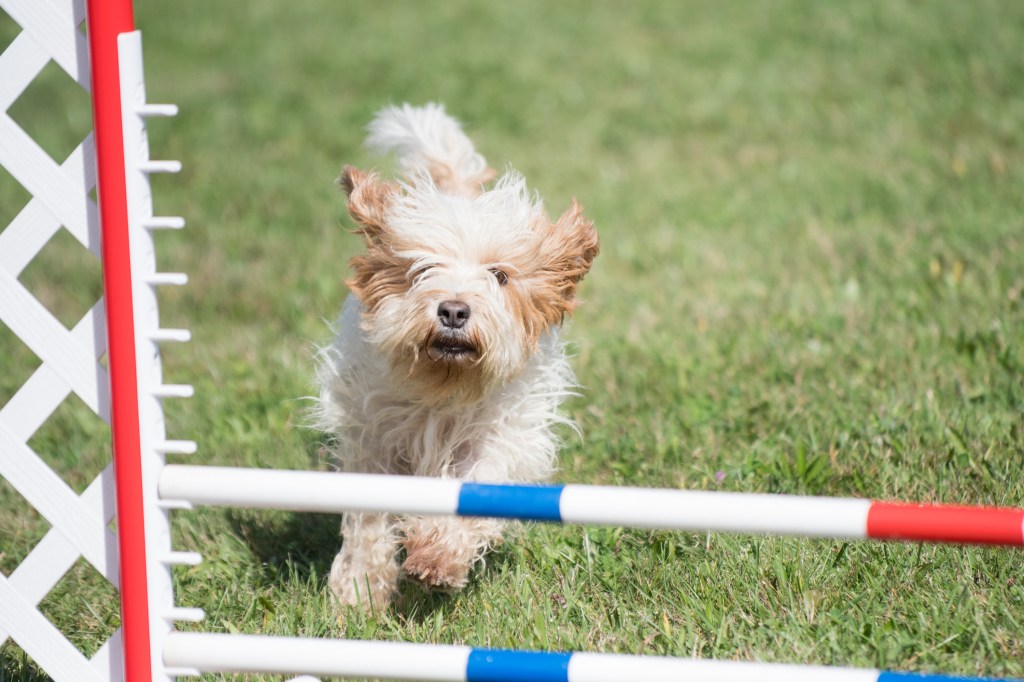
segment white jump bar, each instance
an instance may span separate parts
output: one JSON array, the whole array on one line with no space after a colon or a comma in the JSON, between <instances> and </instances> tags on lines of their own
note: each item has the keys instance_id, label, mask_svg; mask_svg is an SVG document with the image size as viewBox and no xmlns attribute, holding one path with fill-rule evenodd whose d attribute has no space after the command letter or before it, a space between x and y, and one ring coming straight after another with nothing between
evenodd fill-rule
<instances>
[{"instance_id":1,"label":"white jump bar","mask_svg":"<svg viewBox=\"0 0 1024 682\"><path fill-rule=\"evenodd\" d=\"M1024 509L874 501L866 499L580 485L488 484L436 478L342 473L169 465L162 470L158 489L162 504L198 504L333 513L360 511L509 518L569 523L686 530L776 534L819 538L899 540L1024 547Z\"/></svg>"},{"instance_id":2,"label":"white jump bar","mask_svg":"<svg viewBox=\"0 0 1024 682\"><path fill-rule=\"evenodd\" d=\"M171 668L216 673L272 673L440 682L486 682L520 680L537 680L567 682L620 682L637 679L646 682L753 682L889 682L912 677L915 682L948 681L954 678L926 675L909 675L868 669L611 654L531 652L477 649L466 646L242 635L170 632L163 648L164 665Z\"/></svg>"},{"instance_id":3,"label":"white jump bar","mask_svg":"<svg viewBox=\"0 0 1024 682\"><path fill-rule=\"evenodd\" d=\"M347 511L389 512L436 515L493 516L586 524L673 529L786 534L815 537L866 538L870 500L835 498L574 485L556 486L493 486L446 479L400 476L179 465L167 465L160 476L159 491L160 499L202 505L282 509L309 512L340 513Z\"/></svg>"},{"instance_id":4,"label":"white jump bar","mask_svg":"<svg viewBox=\"0 0 1024 682\"><path fill-rule=\"evenodd\" d=\"M341 513L345 511L388 511L427 514L455 514L462 481L399 476L184 465L166 465L161 474L158 490L160 499L187 502L198 505L277 509L306 512Z\"/></svg>"}]
</instances>

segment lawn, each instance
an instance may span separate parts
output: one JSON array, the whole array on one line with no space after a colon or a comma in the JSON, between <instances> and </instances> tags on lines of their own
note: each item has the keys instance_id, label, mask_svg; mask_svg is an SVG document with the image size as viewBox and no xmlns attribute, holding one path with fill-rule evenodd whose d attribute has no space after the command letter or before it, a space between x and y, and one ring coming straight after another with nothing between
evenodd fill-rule
<instances>
[{"instance_id":1,"label":"lawn","mask_svg":"<svg viewBox=\"0 0 1024 682\"><path fill-rule=\"evenodd\" d=\"M168 403L169 436L197 440L200 452L178 461L227 465L329 470L320 435L306 426L315 353L344 297L348 259L361 249L334 181L344 162L366 167L381 163L361 147L366 122L385 103L441 101L464 123L491 164L520 169L555 214L577 196L599 228L603 249L582 289L583 303L567 329L583 394L568 405L584 436L567 435L558 481L1024 506L1024 4L1002 2L623 2L389 3L182 0L138 3L150 101L179 103L181 116L151 125L153 157L182 159L184 172L154 181L157 211L188 218L185 231L158 235L162 270L189 272L189 285L160 292L164 326L191 328L194 342L165 350L165 377L197 388L193 399ZM179 603L206 609L202 630L686 656L1024 676L1024 551L532 525L495 553L463 594L436 597L406 584L393 611L338 619L325 582L339 540L334 516L201 509L175 515L176 546L204 554L204 563L176 573ZM88 101L54 65L10 113L61 162L90 127ZM67 324L73 324L100 294L98 265L64 232L20 278ZM109 458L108 429L74 398L30 442L80 492ZM40 607L88 654L118 625L116 593L82 561ZM0 570L8 575L48 527L0 480ZM0 407L39 362L0 324ZM45 680L15 645L0 648L0 682ZM6 225L28 197L12 178L0 169L0 225ZM0 11L0 47L14 37L12 22Z\"/></svg>"}]
</instances>

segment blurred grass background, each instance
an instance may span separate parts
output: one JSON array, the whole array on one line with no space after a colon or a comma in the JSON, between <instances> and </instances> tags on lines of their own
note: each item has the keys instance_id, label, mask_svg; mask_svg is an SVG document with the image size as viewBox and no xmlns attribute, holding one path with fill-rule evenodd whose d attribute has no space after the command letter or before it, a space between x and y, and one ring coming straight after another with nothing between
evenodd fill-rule
<instances>
[{"instance_id":1,"label":"blurred grass background","mask_svg":"<svg viewBox=\"0 0 1024 682\"><path fill-rule=\"evenodd\" d=\"M343 299L347 262L360 248L333 182L342 164L377 165L361 147L366 122L385 103L441 101L462 121L493 166L514 165L557 213L576 195L597 223L604 248L582 290L585 303L567 329L584 395L567 406L585 433L564 448L558 480L566 481L1024 506L1024 5L1002 2L649 2L386 3L181 0L137 3L136 22L143 31L149 101L179 103L180 117L150 123L152 157L182 159L184 173L153 182L157 212L188 218L185 232L158 235L162 270L189 272L189 286L161 292L164 325L190 327L195 341L164 352L168 380L196 385L196 398L169 404L170 436L198 440L197 463L323 469L320 435L303 427L315 352ZM407 585L394 612L336 620L324 579L338 544L336 517L203 509L176 516L176 545L204 553L204 564L178 572L179 602L208 612L200 629L887 667L963 674L1024 675L1024 559L1020 551L561 527L530 526L497 553L462 595L430 597ZM8 112L61 162L91 126L88 100L54 64ZM98 264L63 231L20 279L67 325L75 323L101 292ZM72 397L30 442L80 492L109 458L108 429ZM92 653L119 623L114 591L82 561L40 607L86 652ZM7 483L0 480L0 570L8 575L48 528ZM0 323L0 406L39 363ZM15 645L0 648L0 680L46 680ZM29 196L0 169L0 224L7 225ZM17 35L13 22L0 12L0 47Z\"/></svg>"}]
</instances>

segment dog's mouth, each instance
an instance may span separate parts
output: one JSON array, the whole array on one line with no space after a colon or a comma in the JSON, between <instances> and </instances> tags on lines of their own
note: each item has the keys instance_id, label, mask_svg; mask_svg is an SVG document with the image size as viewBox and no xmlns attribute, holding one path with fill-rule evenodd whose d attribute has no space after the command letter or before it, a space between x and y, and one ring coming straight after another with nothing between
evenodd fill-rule
<instances>
[{"instance_id":1,"label":"dog's mouth","mask_svg":"<svg viewBox=\"0 0 1024 682\"><path fill-rule=\"evenodd\" d=\"M435 337L428 343L426 350L428 357L435 362L446 362L451 363L474 362L479 359L480 355L479 349L467 338L460 336L440 334Z\"/></svg>"}]
</instances>

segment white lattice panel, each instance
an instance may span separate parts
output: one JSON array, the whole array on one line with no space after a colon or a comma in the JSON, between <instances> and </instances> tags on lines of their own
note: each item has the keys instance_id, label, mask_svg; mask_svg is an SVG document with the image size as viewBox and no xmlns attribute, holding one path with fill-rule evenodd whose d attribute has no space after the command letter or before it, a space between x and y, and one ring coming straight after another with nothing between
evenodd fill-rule
<instances>
[{"instance_id":1,"label":"white lattice panel","mask_svg":"<svg viewBox=\"0 0 1024 682\"><path fill-rule=\"evenodd\" d=\"M81 557L117 587L116 539L108 526L115 513L112 468L108 465L79 496L28 445L34 434L72 392L102 418L109 421L106 369L98 362L107 350L102 300L98 302L69 330L50 313L18 279L22 272L62 227L98 258L100 253L97 208L89 195L95 184L95 154L90 133L66 160L54 161L7 112L51 60L86 90L90 87L86 36L78 29L85 16L84 0L0 0L0 6L23 30L0 56L0 163L33 197L0 234L0 319L40 359L41 365L0 410L0 474L50 525L50 529L9 577L0 576L0 646L10 637L55 680L120 682L122 677L119 630L88 660L39 610L38 605Z\"/></svg>"}]
</instances>

